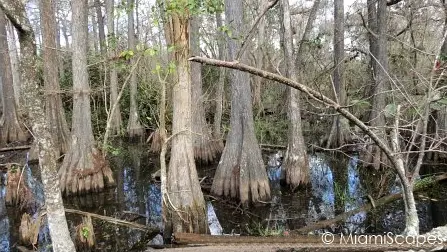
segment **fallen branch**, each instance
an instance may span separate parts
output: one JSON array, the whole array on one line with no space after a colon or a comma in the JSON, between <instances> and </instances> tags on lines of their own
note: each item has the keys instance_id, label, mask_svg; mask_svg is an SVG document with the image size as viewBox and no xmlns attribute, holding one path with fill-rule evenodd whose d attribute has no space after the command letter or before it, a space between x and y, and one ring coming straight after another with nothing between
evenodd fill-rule
<instances>
[{"instance_id":1,"label":"fallen branch","mask_svg":"<svg viewBox=\"0 0 447 252\"><path fill-rule=\"evenodd\" d=\"M283 145L279 145L267 144L259 144L261 148L274 149L287 149L287 146Z\"/></svg>"},{"instance_id":2,"label":"fallen branch","mask_svg":"<svg viewBox=\"0 0 447 252\"><path fill-rule=\"evenodd\" d=\"M20 146L10 147L0 148L0 152L5 152L10 151L21 150L30 149L31 147L31 145L23 145L25 146Z\"/></svg>"},{"instance_id":3,"label":"fallen branch","mask_svg":"<svg viewBox=\"0 0 447 252\"><path fill-rule=\"evenodd\" d=\"M161 231L159 229L152 227L135 223L127 221L114 218L113 217L105 216L93 213L86 212L74 209L69 209L65 208L65 212L68 213L77 214L81 215L88 216L109 222L118 225L129 227L129 228L136 229L148 232L153 234L157 234Z\"/></svg>"},{"instance_id":4,"label":"fallen branch","mask_svg":"<svg viewBox=\"0 0 447 252\"><path fill-rule=\"evenodd\" d=\"M393 165L393 167L398 167L392 151L382 138L377 134L376 134L364 123L350 112L347 109L328 97L324 95L320 92L298 82L277 74L262 70L256 68L236 61L231 62L196 56L192 56L189 60L192 61L220 67L224 67L241 71L250 73L257 76L263 77L263 78L281 83L300 91L310 98L327 106L333 109L358 127L373 140L376 144L385 154ZM403 176L403 173L398 175Z\"/></svg>"},{"instance_id":5,"label":"fallen branch","mask_svg":"<svg viewBox=\"0 0 447 252\"><path fill-rule=\"evenodd\" d=\"M351 216L361 212L366 212L370 211L376 207L385 205L392 202L402 198L402 193L397 193L399 194L394 194L385 196L379 199L372 201L374 204L374 206L371 202L351 211L343 213L331 219L320 221L315 223L296 230L291 231L291 233L299 234L303 234L319 229L321 229L336 223L345 220ZM434 177L431 181L426 184L431 185L437 182L447 179L447 172L442 174ZM419 187L415 186L415 192L423 189L427 187Z\"/></svg>"}]
</instances>

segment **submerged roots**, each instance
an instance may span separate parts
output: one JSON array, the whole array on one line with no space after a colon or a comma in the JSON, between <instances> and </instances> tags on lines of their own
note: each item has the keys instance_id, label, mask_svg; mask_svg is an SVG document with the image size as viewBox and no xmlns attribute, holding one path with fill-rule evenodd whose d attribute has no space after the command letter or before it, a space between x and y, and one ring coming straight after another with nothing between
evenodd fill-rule
<instances>
[{"instance_id":1,"label":"submerged roots","mask_svg":"<svg viewBox=\"0 0 447 252\"><path fill-rule=\"evenodd\" d=\"M215 160L218 156L223 150L223 142L220 140L211 140L203 139L200 143L194 147L194 156L196 160L199 160L205 163L209 163Z\"/></svg>"},{"instance_id":2,"label":"submerged roots","mask_svg":"<svg viewBox=\"0 0 447 252\"><path fill-rule=\"evenodd\" d=\"M83 194L93 192L97 192L103 190L105 186L111 186L115 184L112 172L108 163L98 150L93 148L89 152L78 150L75 151L71 150L67 155L59 171L62 192L67 195L78 194Z\"/></svg>"},{"instance_id":3,"label":"submerged roots","mask_svg":"<svg viewBox=\"0 0 447 252\"><path fill-rule=\"evenodd\" d=\"M17 141L19 142L23 142L27 140L29 136L27 132L23 130L17 122L9 121L5 120L0 127L0 144L4 144Z\"/></svg>"},{"instance_id":4,"label":"submerged roots","mask_svg":"<svg viewBox=\"0 0 447 252\"><path fill-rule=\"evenodd\" d=\"M31 245L35 246L37 244L38 240L39 230L42 222L42 218L40 214L38 214L36 219L33 219L33 217L26 213L22 215L21 222L19 229L20 238L20 242L25 245Z\"/></svg>"}]
</instances>

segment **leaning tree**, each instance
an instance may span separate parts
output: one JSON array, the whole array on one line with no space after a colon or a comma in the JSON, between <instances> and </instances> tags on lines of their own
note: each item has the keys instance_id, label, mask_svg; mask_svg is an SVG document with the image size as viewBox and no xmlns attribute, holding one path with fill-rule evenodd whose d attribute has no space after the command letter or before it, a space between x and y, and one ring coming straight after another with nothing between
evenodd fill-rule
<instances>
[{"instance_id":1,"label":"leaning tree","mask_svg":"<svg viewBox=\"0 0 447 252\"><path fill-rule=\"evenodd\" d=\"M72 127L71 144L69 152L66 155L59 171L62 191L66 194L71 194L84 193L102 190L106 184L114 184L112 172L104 157L96 147L91 122L90 91L87 68L87 6L88 0L80 0L72 2L72 20L73 24L72 28L73 32L72 46L73 50L72 62L73 82L73 106Z\"/></svg>"},{"instance_id":2,"label":"leaning tree","mask_svg":"<svg viewBox=\"0 0 447 252\"><path fill-rule=\"evenodd\" d=\"M167 177L167 195L163 195L164 199L164 209L169 221L166 226L168 231L177 232L186 232L205 233L207 230L207 221L204 198L201 189L195 164L192 142L191 129L191 82L190 65L188 61L189 53L190 7L186 1L180 0L169 0L165 2L167 7L166 11L167 13L165 23L166 39L170 47L175 48L173 52L172 57L176 65L176 81L173 87L173 105L172 140L171 155Z\"/></svg>"},{"instance_id":3,"label":"leaning tree","mask_svg":"<svg viewBox=\"0 0 447 252\"><path fill-rule=\"evenodd\" d=\"M246 73L230 70L231 96L231 106L230 129L226 139L226 144L218 166L216 172L212 187L212 194L230 196L234 198L239 198L242 203L255 202L261 200L270 198L270 188L260 149L255 135L250 84L250 76ZM231 30L232 36L228 38L228 50L230 59L235 59L241 48L241 44L240 40L244 26L243 17L244 10L243 5L243 1L235 0L225 0L225 20L228 28ZM240 61L246 62L246 53L242 53Z\"/></svg>"},{"instance_id":4,"label":"leaning tree","mask_svg":"<svg viewBox=\"0 0 447 252\"><path fill-rule=\"evenodd\" d=\"M9 0L0 0L0 7L6 14L16 29L19 35L19 40L21 49L20 68L23 92L23 99L25 108L30 120L31 129L38 147L39 156L39 164L45 197L45 202L48 225L52 242L52 247L54 251L75 251L74 245L71 239L65 215L57 173L57 159L50 131L43 107L43 101L39 94L40 86L37 69L38 69L37 57L34 33L29 20L26 14L25 6L21 1Z\"/></svg>"}]
</instances>

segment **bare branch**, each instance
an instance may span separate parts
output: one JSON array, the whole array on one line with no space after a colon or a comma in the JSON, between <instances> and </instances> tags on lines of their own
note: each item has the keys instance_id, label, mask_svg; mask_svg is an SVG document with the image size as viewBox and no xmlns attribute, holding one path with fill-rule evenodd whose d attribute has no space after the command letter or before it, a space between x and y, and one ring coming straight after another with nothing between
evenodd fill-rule
<instances>
[{"instance_id":1,"label":"bare branch","mask_svg":"<svg viewBox=\"0 0 447 252\"><path fill-rule=\"evenodd\" d=\"M387 2L387 6L391 6L396 4L402 1L403 0L388 0Z\"/></svg>"},{"instance_id":2,"label":"bare branch","mask_svg":"<svg viewBox=\"0 0 447 252\"><path fill-rule=\"evenodd\" d=\"M251 28L243 40L241 47L237 54L236 59L239 60L240 58L247 46L247 42L251 37L253 34L253 32L259 23L262 18L267 12L267 11L275 6L279 0L269 0L263 9L260 14L256 19Z\"/></svg>"},{"instance_id":3,"label":"bare branch","mask_svg":"<svg viewBox=\"0 0 447 252\"><path fill-rule=\"evenodd\" d=\"M374 141L377 145L386 155L392 163L394 167L398 167L392 151L386 144L383 139L376 134L366 125L355 116L347 110L331 99L325 96L321 93L307 86L292 80L279 75L252 67L236 61L231 62L195 56L188 59L191 61L198 62L210 65L229 68L245 72L284 84L300 91L310 98L332 108L357 126Z\"/></svg>"}]
</instances>

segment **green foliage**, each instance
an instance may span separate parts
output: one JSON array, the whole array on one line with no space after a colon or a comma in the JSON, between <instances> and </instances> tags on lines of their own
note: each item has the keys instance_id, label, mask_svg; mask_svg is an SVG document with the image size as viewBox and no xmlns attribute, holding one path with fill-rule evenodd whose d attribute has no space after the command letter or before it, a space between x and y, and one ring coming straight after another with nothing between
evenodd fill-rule
<instances>
[{"instance_id":1,"label":"green foliage","mask_svg":"<svg viewBox=\"0 0 447 252\"><path fill-rule=\"evenodd\" d=\"M435 176L428 176L424 178L417 181L416 182L414 186L415 188L415 190L420 190L425 189L431 186L433 186L435 180Z\"/></svg>"},{"instance_id":2,"label":"green foliage","mask_svg":"<svg viewBox=\"0 0 447 252\"><path fill-rule=\"evenodd\" d=\"M204 13L209 14L221 12L223 11L223 0L172 0L167 2L166 11L169 14L175 13L180 14L185 14L196 15Z\"/></svg>"},{"instance_id":3,"label":"green foliage","mask_svg":"<svg viewBox=\"0 0 447 252\"><path fill-rule=\"evenodd\" d=\"M258 222L249 226L247 223L246 228L246 230L249 235L254 236L261 236L265 237L270 236L282 236L284 235L286 230L282 227L275 224L272 228L268 224L264 226L262 223Z\"/></svg>"},{"instance_id":4,"label":"green foliage","mask_svg":"<svg viewBox=\"0 0 447 252\"><path fill-rule=\"evenodd\" d=\"M276 115L269 115L267 116L260 116L255 119L255 130L256 136L259 142L259 143L266 144L284 145L287 141L288 122L286 118Z\"/></svg>"},{"instance_id":5,"label":"green foliage","mask_svg":"<svg viewBox=\"0 0 447 252\"><path fill-rule=\"evenodd\" d=\"M134 55L134 51L132 50L125 50L121 52L119 56L121 58L125 58L123 59L127 60L131 59Z\"/></svg>"},{"instance_id":6,"label":"green foliage","mask_svg":"<svg viewBox=\"0 0 447 252\"><path fill-rule=\"evenodd\" d=\"M89 237L90 231L87 227L83 226L81 229L82 236L87 239Z\"/></svg>"},{"instance_id":7,"label":"green foliage","mask_svg":"<svg viewBox=\"0 0 447 252\"><path fill-rule=\"evenodd\" d=\"M397 110L397 105L394 103L393 103L386 105L386 106L384 110L385 112L385 117L388 118L394 118L396 114Z\"/></svg>"},{"instance_id":8,"label":"green foliage","mask_svg":"<svg viewBox=\"0 0 447 252\"><path fill-rule=\"evenodd\" d=\"M349 195L347 185L345 184L340 184L336 182L334 182L334 195L336 200L334 201L338 204L334 207L336 207L336 209L342 209L346 204L347 203L353 203L354 201L354 199Z\"/></svg>"},{"instance_id":9,"label":"green foliage","mask_svg":"<svg viewBox=\"0 0 447 252\"><path fill-rule=\"evenodd\" d=\"M120 146L116 147L109 144L108 143L105 147L105 150L102 151L106 151L108 153L112 154L114 156L120 156L123 152L124 151L122 147Z\"/></svg>"}]
</instances>

